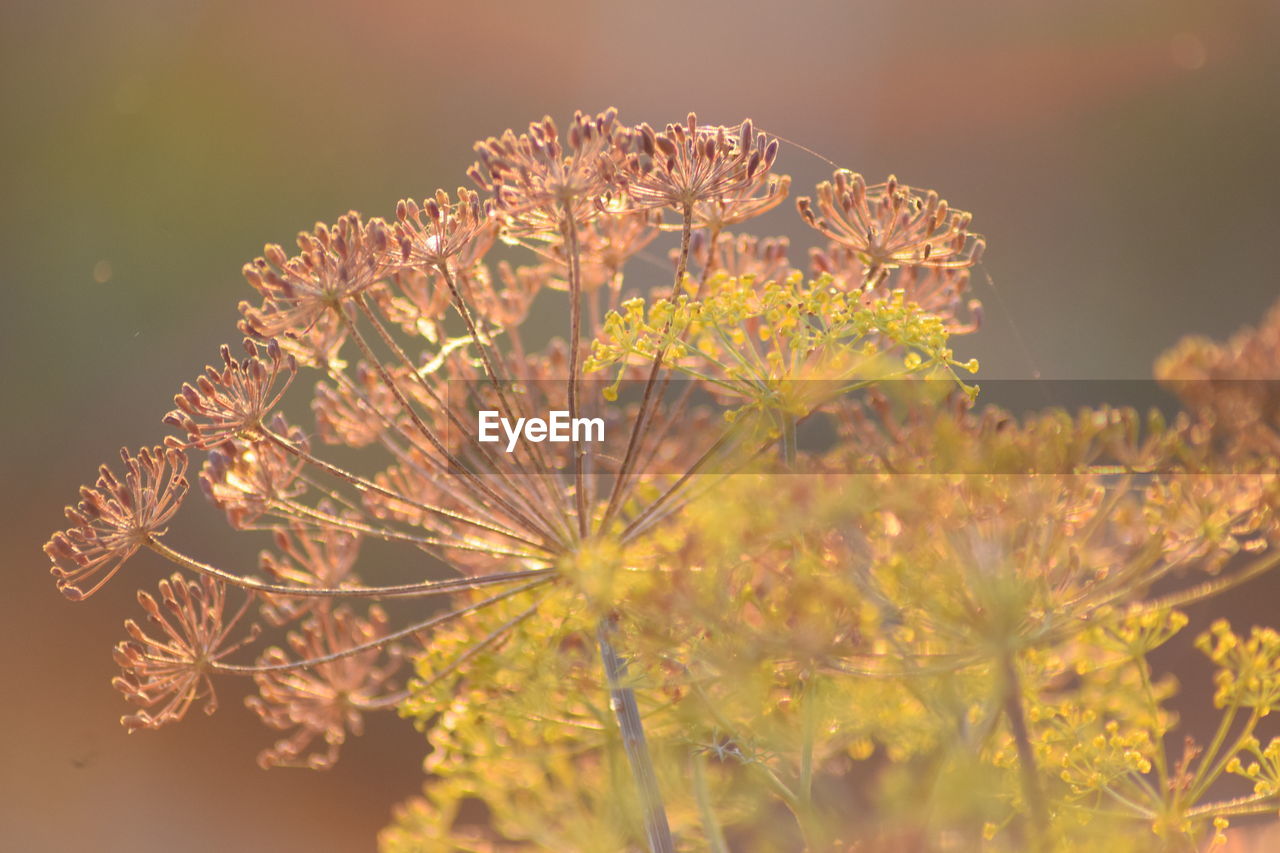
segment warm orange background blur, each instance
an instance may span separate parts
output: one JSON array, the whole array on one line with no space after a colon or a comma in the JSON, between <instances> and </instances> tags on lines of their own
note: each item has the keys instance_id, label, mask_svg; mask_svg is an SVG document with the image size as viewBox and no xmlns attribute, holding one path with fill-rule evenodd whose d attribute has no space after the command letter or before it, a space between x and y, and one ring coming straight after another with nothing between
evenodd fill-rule
<instances>
[{"instance_id":1,"label":"warm orange background blur","mask_svg":"<svg viewBox=\"0 0 1280 853\"><path fill-rule=\"evenodd\" d=\"M755 122L879 180L891 171L974 212L998 295L978 276L988 327L959 348L982 359L984 376L1147 377L1153 355L1190 330L1220 336L1253 319L1277 295L1280 7L1274 0L1076 0L1070 3L968 2L530 2L120 0L111 3L5 0L0 10L0 187L0 355L4 370L2 535L5 573L0 714L0 849L19 851L368 851L392 804L421 784L422 739L398 718L375 720L331 774L256 769L253 754L271 739L227 685L219 715L128 738L115 720L125 707L110 687L111 653L137 584L153 585L163 567L142 558L92 601L74 606L56 595L39 548L80 485L120 446L157 442L171 393L235 337L236 301L250 295L237 271L262 245L351 208L389 216L398 197L463 184L472 140L542 116L616 105L627 122L680 120L690 108L711 123ZM193 550L243 565L262 543L228 541L220 521L203 508L180 532ZM803 192L828 169L819 161L784 146L780 166ZM1254 591L1234 602L1262 619L1276 597Z\"/></svg>"}]
</instances>

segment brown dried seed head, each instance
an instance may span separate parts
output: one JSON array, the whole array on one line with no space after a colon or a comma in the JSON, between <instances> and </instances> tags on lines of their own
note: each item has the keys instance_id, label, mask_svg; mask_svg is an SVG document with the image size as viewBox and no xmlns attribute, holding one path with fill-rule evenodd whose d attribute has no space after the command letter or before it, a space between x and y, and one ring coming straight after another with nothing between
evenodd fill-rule
<instances>
[{"instance_id":1,"label":"brown dried seed head","mask_svg":"<svg viewBox=\"0 0 1280 853\"><path fill-rule=\"evenodd\" d=\"M777 143L761 133L752 138L753 125L748 119L731 133L728 128L711 126L699 127L695 115L690 114L686 125L668 125L661 134L644 124L630 131L627 138L628 155L622 166L627 195L621 204L630 209L674 208L679 211L700 203L716 202L732 196L750 196L767 181L769 169L776 157Z\"/></svg>"},{"instance_id":2,"label":"brown dried seed head","mask_svg":"<svg viewBox=\"0 0 1280 853\"><path fill-rule=\"evenodd\" d=\"M298 237L299 254L289 258L278 245L268 245L261 256L244 267L244 274L250 285L264 297L263 305L257 308L242 302L241 309L247 329L254 337L271 338L283 335L306 338L321 317L338 309L340 305L366 290L391 272L397 263L391 250L390 229L380 218L364 222L357 213L351 212L340 218L334 226L319 224L310 232L301 232Z\"/></svg>"},{"instance_id":3,"label":"brown dried seed head","mask_svg":"<svg viewBox=\"0 0 1280 853\"><path fill-rule=\"evenodd\" d=\"M148 623L159 630L160 637L149 636L134 620L127 620L124 627L131 639L117 645L113 656L123 672L112 683L140 711L120 718L128 730L154 729L183 718L196 699L205 698L205 713L214 713L217 703L210 676L214 664L257 637L257 625L251 626L243 638L229 643L228 638L253 599L249 596L236 614L226 614L226 587L207 576L190 582L177 573L159 583L160 600L141 590L138 594L139 603L147 613Z\"/></svg>"},{"instance_id":4,"label":"brown dried seed head","mask_svg":"<svg viewBox=\"0 0 1280 853\"><path fill-rule=\"evenodd\" d=\"M478 193L459 187L456 203L442 190L438 190L434 198L425 199L421 206L411 200L402 200L398 203L395 235L403 260L410 263L435 267L447 263L454 266L469 266L478 262L492 245L496 234L496 222L492 201L481 202Z\"/></svg>"},{"instance_id":5,"label":"brown dried seed head","mask_svg":"<svg viewBox=\"0 0 1280 853\"><path fill-rule=\"evenodd\" d=\"M242 529L256 520L270 509L299 496L306 488L298 479L303 467L303 462L276 444L267 442L251 444L242 441L230 440L211 450L199 476L199 483L207 498L226 513L229 523L237 529ZM272 430L297 446L306 449L306 437L297 428L290 428L278 415L272 424Z\"/></svg>"},{"instance_id":6,"label":"brown dried seed head","mask_svg":"<svg viewBox=\"0 0 1280 853\"><path fill-rule=\"evenodd\" d=\"M275 582L301 588L334 588L353 583L356 579L352 571L358 555L360 542L359 537L349 532L338 530L317 531L294 521L287 530L279 527L275 532L275 551L261 551L258 564ZM276 626L297 619L318 608L329 607L328 599L264 594L263 615Z\"/></svg>"},{"instance_id":7,"label":"brown dried seed head","mask_svg":"<svg viewBox=\"0 0 1280 853\"><path fill-rule=\"evenodd\" d=\"M1249 453L1265 452L1280 453L1280 302L1276 302L1256 327L1242 329L1222 344L1200 337L1188 338L1161 356L1155 367L1156 377L1175 393L1237 451Z\"/></svg>"},{"instance_id":8,"label":"brown dried seed head","mask_svg":"<svg viewBox=\"0 0 1280 853\"><path fill-rule=\"evenodd\" d=\"M394 686L388 682L402 663L398 651L376 647L302 670L266 671L255 676L260 694L245 701L270 728L292 732L258 755L260 766L299 766L322 770L332 766L349 732L358 735L363 732L363 712ZM299 658L309 659L342 652L386 636L388 619L382 610L374 606L364 620L344 608L317 614L289 637L289 646ZM262 666L288 663L290 657L280 648L269 649L260 660Z\"/></svg>"},{"instance_id":9,"label":"brown dried seed head","mask_svg":"<svg viewBox=\"0 0 1280 853\"><path fill-rule=\"evenodd\" d=\"M932 191L924 192L899 183L894 175L883 184L868 187L862 175L838 169L831 180L817 185L817 202L806 196L797 200L797 209L805 222L837 243L855 251L873 275L882 270L908 266L962 269L973 266L981 256L982 240L968 230L972 215L951 208Z\"/></svg>"},{"instance_id":10,"label":"brown dried seed head","mask_svg":"<svg viewBox=\"0 0 1280 853\"><path fill-rule=\"evenodd\" d=\"M243 343L250 357L238 361L231 356L230 349L225 345L221 348L222 368L208 367L193 385L185 383L173 400L177 408L166 415L165 422L186 432L188 445L208 449L233 438L259 439L265 418L284 395L296 373L294 357L284 352L276 339L271 339L264 348L247 338ZM283 383L276 389L277 380L283 377Z\"/></svg>"},{"instance_id":11,"label":"brown dried seed head","mask_svg":"<svg viewBox=\"0 0 1280 853\"><path fill-rule=\"evenodd\" d=\"M477 143L475 150L480 158L467 174L492 195L495 210L508 234L521 237L557 234L567 219L579 223L589 222L600 210L600 200L615 197L620 191L621 133L616 121L616 111L612 109L593 117L580 112L575 115L564 146L554 124L550 118L531 125L527 133L518 135L508 129L502 136Z\"/></svg>"},{"instance_id":12,"label":"brown dried seed head","mask_svg":"<svg viewBox=\"0 0 1280 853\"><path fill-rule=\"evenodd\" d=\"M51 571L61 592L72 600L80 600L97 592L150 537L161 535L187 492L185 453L176 448L142 448L135 457L122 449L124 473L120 479L104 465L94 488L81 487L81 502L65 511L73 526L54 534L44 549L52 561Z\"/></svg>"}]
</instances>

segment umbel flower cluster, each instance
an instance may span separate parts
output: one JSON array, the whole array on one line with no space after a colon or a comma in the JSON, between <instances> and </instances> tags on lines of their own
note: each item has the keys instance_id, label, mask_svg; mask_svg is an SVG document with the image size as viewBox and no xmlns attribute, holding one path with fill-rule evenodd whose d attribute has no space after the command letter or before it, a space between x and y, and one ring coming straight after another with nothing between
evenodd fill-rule
<instances>
[{"instance_id":1,"label":"umbel flower cluster","mask_svg":"<svg viewBox=\"0 0 1280 853\"><path fill-rule=\"evenodd\" d=\"M1019 417L977 405L976 362L953 354L952 337L976 330L981 313L968 284L984 246L969 217L932 192L839 170L796 208L822 240L798 259L786 240L737 230L787 199L791 179L776 172L780 142L752 125L625 125L612 110L558 127L550 118L478 143L471 188L400 201L388 220L351 213L299 235L295 254L271 244L243 270L256 299L240 303L244 355L224 345L215 364L180 388L165 421L176 433L103 469L45 547L59 591L76 602L93 594L144 551L174 573L138 598L145 615L116 649L129 730L158 728L215 705L222 677L253 678L250 707L279 738L258 755L261 764L327 768L371 711L399 710L427 733L431 780L380 839L385 850L1080 850L1103 838L1141 852L1223 842L1230 818L1280 809L1280 747L1262 740L1267 714L1280 703L1280 642L1269 628L1244 636L1219 623L1199 643L1214 662L1221 728L1208 744L1174 744L1173 685L1147 659L1187 623L1182 609L1262 575L1280 560L1279 399L1274 382L1280 311L1224 348L1197 340L1161 361L1160 373L1188 407L1174 418L1107 408ZM258 568L215 566L171 541L167 528L188 494L190 461L200 489L234 529L264 537ZM523 424L556 412L602 423L606 442L514 432L509 447L485 439L478 412ZM820 448L805 443L810 426L836 436Z\"/></svg>"}]
</instances>

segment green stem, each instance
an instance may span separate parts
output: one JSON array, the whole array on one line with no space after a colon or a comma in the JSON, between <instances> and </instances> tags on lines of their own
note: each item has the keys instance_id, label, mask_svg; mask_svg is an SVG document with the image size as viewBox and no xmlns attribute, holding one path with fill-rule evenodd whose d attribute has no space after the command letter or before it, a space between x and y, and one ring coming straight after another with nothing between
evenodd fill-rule
<instances>
[{"instance_id":1,"label":"green stem","mask_svg":"<svg viewBox=\"0 0 1280 853\"><path fill-rule=\"evenodd\" d=\"M814 699L814 686L811 678L802 686L800 699L804 706L801 710L802 722L802 747L795 813L808 849L812 851L823 851L830 847L822 818L814 802L812 789L813 769L813 758L816 735L816 703Z\"/></svg>"},{"instance_id":2,"label":"green stem","mask_svg":"<svg viewBox=\"0 0 1280 853\"><path fill-rule=\"evenodd\" d=\"M811 681L801 688L801 700L804 704L802 711L802 744L799 793L806 806L812 807L813 758L816 732L816 705L813 694L814 688Z\"/></svg>"},{"instance_id":3,"label":"green stem","mask_svg":"<svg viewBox=\"0 0 1280 853\"><path fill-rule=\"evenodd\" d=\"M729 849L714 811L706 775L704 756L695 753L692 757L692 773L695 793L710 853L729 853Z\"/></svg>"},{"instance_id":4,"label":"green stem","mask_svg":"<svg viewBox=\"0 0 1280 853\"><path fill-rule=\"evenodd\" d=\"M1158 737L1153 757L1157 773L1158 791L1170 791L1167 763L1165 740L1166 731L1164 726L1159 723L1162 712L1159 701L1156 697L1150 670L1144 655L1135 655L1135 659L1140 676L1146 701L1153 719L1157 722L1157 729Z\"/></svg>"}]
</instances>

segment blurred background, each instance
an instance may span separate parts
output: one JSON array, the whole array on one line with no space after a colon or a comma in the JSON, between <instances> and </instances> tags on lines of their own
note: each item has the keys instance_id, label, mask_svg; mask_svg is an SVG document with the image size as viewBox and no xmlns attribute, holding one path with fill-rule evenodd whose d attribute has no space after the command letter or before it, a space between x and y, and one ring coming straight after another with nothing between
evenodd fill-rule
<instances>
[{"instance_id":1,"label":"blurred background","mask_svg":"<svg viewBox=\"0 0 1280 853\"><path fill-rule=\"evenodd\" d=\"M55 593L40 547L77 491L120 446L157 443L172 393L237 336L235 303L251 294L238 271L267 241L289 243L294 232L352 209L391 216L397 198L462 185L474 140L541 117L617 106L626 122L666 123L696 109L703 122L733 124L744 118L878 180L891 172L972 212L990 247L974 287L987 306L985 328L957 349L982 359L984 377L1146 378L1156 354L1190 331L1220 337L1255 319L1276 296L1280 173L1280 5L1272 0L1082 0L1059 4L985 0L962 3L568 2L538 2L117 0L111 3L4 0L0 7L0 187L0 356L4 380L1 534L5 573L0 674L0 848L17 851L369 851L393 804L420 788L423 741L404 720L375 717L331 773L256 769L254 754L274 739L242 705L241 685L224 685L220 714L129 738L115 720L127 709L109 683L122 618L135 614L134 587L152 587L165 568L142 557L94 599L74 606ZM263 541L231 541L221 520L197 498L178 532L192 552L247 566ZM799 195L830 171L825 162L784 145L778 169L793 175ZM1275 587L1225 602L1247 621L1274 615ZM1203 673L1183 676L1190 704L1205 703Z\"/></svg>"}]
</instances>

